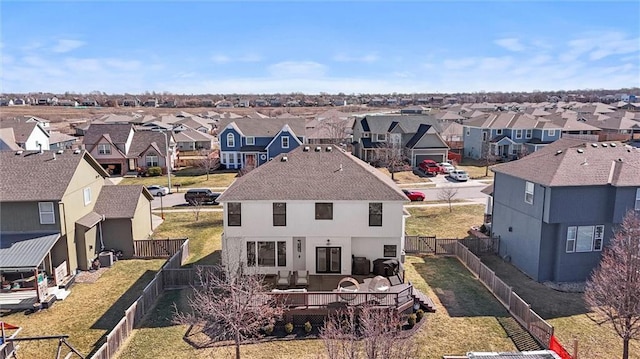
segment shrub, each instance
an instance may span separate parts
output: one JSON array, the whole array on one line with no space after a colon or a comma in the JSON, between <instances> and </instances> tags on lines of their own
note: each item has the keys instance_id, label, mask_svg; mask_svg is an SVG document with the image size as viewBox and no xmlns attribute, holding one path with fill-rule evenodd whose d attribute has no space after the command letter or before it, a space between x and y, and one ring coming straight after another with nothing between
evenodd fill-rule
<instances>
[{"instance_id":1,"label":"shrub","mask_svg":"<svg viewBox=\"0 0 640 359\"><path fill-rule=\"evenodd\" d=\"M150 176L161 176L162 174L162 169L159 167L149 167L147 170L147 175Z\"/></svg>"},{"instance_id":2,"label":"shrub","mask_svg":"<svg viewBox=\"0 0 640 359\"><path fill-rule=\"evenodd\" d=\"M416 314L410 314L407 319L409 327L413 327L416 323L417 318Z\"/></svg>"},{"instance_id":3,"label":"shrub","mask_svg":"<svg viewBox=\"0 0 640 359\"><path fill-rule=\"evenodd\" d=\"M284 328L286 333L289 334L291 334L293 332L294 326L293 324L289 322L290 323L285 324Z\"/></svg>"},{"instance_id":4,"label":"shrub","mask_svg":"<svg viewBox=\"0 0 640 359\"><path fill-rule=\"evenodd\" d=\"M264 326L263 329L264 334L269 335L273 334L274 326L271 324L268 325Z\"/></svg>"},{"instance_id":5,"label":"shrub","mask_svg":"<svg viewBox=\"0 0 640 359\"><path fill-rule=\"evenodd\" d=\"M424 316L425 314L425 313L422 309L418 309L415 314L416 314L416 318L417 322L420 322Z\"/></svg>"},{"instance_id":6,"label":"shrub","mask_svg":"<svg viewBox=\"0 0 640 359\"><path fill-rule=\"evenodd\" d=\"M307 332L307 334L311 332L313 328L312 324L308 321L304 323L304 328L306 334Z\"/></svg>"}]
</instances>

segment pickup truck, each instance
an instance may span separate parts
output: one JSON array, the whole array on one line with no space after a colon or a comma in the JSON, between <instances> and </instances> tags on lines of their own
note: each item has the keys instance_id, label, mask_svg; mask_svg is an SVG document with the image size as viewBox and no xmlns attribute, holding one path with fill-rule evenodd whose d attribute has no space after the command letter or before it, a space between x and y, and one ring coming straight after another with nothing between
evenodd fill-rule
<instances>
[{"instance_id":1,"label":"pickup truck","mask_svg":"<svg viewBox=\"0 0 640 359\"><path fill-rule=\"evenodd\" d=\"M423 160L418 166L420 170L426 174L426 175L435 176L440 173L441 173L442 169L441 168L435 161L426 159L428 160Z\"/></svg>"}]
</instances>

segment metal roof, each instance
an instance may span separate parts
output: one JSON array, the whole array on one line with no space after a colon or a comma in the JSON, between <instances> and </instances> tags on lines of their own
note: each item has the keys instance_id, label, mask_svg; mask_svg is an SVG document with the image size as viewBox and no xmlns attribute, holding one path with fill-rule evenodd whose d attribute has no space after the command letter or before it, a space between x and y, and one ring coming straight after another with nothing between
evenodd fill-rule
<instances>
[{"instance_id":1,"label":"metal roof","mask_svg":"<svg viewBox=\"0 0 640 359\"><path fill-rule=\"evenodd\" d=\"M28 233L6 234L0 233L0 270L15 269L28 269L37 268L55 244L60 237L60 233L51 233L47 234L41 233Z\"/></svg>"}]
</instances>

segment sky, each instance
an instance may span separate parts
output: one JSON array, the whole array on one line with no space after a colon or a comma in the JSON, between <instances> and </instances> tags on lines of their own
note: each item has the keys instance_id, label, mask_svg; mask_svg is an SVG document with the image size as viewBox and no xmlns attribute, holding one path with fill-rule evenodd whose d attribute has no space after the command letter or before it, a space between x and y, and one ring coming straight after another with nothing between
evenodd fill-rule
<instances>
[{"instance_id":1,"label":"sky","mask_svg":"<svg viewBox=\"0 0 640 359\"><path fill-rule=\"evenodd\" d=\"M0 4L0 93L45 92L105 92L109 94L156 92L169 92L177 94L284 93L443 93L492 91L541 91L640 87L640 1L634 1L426 1L232 1L63 1L21 1L3 0Z\"/></svg>"}]
</instances>

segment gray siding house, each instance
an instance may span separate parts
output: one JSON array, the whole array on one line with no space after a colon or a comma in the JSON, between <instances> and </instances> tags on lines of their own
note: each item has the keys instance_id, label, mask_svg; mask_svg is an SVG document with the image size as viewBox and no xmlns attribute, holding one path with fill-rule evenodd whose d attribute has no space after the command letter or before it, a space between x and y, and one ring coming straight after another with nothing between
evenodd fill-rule
<instances>
[{"instance_id":1,"label":"gray siding house","mask_svg":"<svg viewBox=\"0 0 640 359\"><path fill-rule=\"evenodd\" d=\"M616 142L588 143L573 139L561 139L541 150L519 160L494 166L495 177L493 194L492 227L493 234L501 236L500 255L536 281L569 282L585 281L600 261L602 249L606 247L616 228L628 210L640 210L640 151Z\"/></svg>"}]
</instances>

